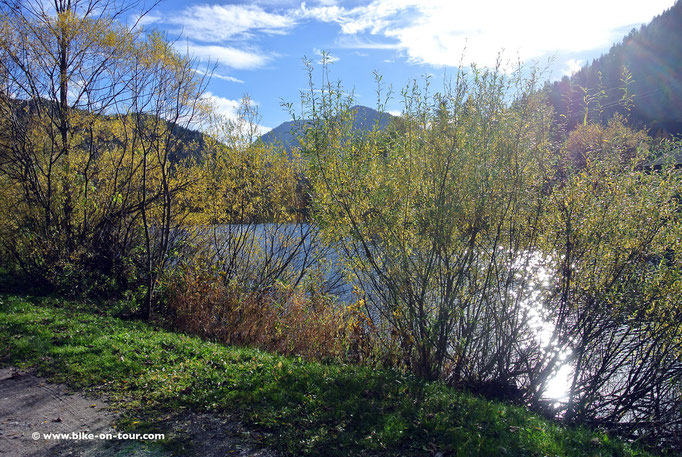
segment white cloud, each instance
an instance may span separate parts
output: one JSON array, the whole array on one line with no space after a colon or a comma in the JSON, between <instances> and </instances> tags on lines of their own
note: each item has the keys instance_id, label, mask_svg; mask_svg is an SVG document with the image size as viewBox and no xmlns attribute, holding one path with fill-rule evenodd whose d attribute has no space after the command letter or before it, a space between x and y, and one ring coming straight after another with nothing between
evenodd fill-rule
<instances>
[{"instance_id":1,"label":"white cloud","mask_svg":"<svg viewBox=\"0 0 682 457\"><path fill-rule=\"evenodd\" d=\"M297 17L304 18L313 19L324 22L333 22L342 23L343 15L347 13L346 9L335 5L333 6L327 6L308 8L306 2L302 2L300 8L300 10L296 12Z\"/></svg>"},{"instance_id":2,"label":"white cloud","mask_svg":"<svg viewBox=\"0 0 682 457\"><path fill-rule=\"evenodd\" d=\"M565 66L563 74L567 76L571 76L572 75L581 69L585 61L572 58L565 62Z\"/></svg>"},{"instance_id":3,"label":"white cloud","mask_svg":"<svg viewBox=\"0 0 682 457\"><path fill-rule=\"evenodd\" d=\"M240 100L235 100L222 97L215 95L212 92L208 91L203 96L212 106L216 113L229 119L236 119L238 116L238 111L241 104Z\"/></svg>"},{"instance_id":4,"label":"white cloud","mask_svg":"<svg viewBox=\"0 0 682 457\"><path fill-rule=\"evenodd\" d=\"M329 65L330 64L337 62L341 59L340 58L322 50L314 48L313 52L320 57L317 63L321 65L323 63L322 61L323 55L324 57L326 53L326 61Z\"/></svg>"},{"instance_id":5,"label":"white cloud","mask_svg":"<svg viewBox=\"0 0 682 457\"><path fill-rule=\"evenodd\" d=\"M214 72L211 76L211 78L214 78L223 80L236 83L241 83L243 85L244 81L237 78L231 76L223 75Z\"/></svg>"},{"instance_id":6,"label":"white cloud","mask_svg":"<svg viewBox=\"0 0 682 457\"><path fill-rule=\"evenodd\" d=\"M543 0L455 2L451 0L373 0L370 4L353 8L334 6L308 7L303 3L298 13L300 17L339 24L342 33L348 35L373 35L394 40L410 61L418 63L455 66L459 64L463 53L466 61L474 61L481 65L492 66L502 50L525 61L561 51L584 51L603 48L620 39L624 28L646 22L673 4L675 0L654 0L632 3L624 7L619 0L579 0L558 5Z\"/></svg>"},{"instance_id":7,"label":"white cloud","mask_svg":"<svg viewBox=\"0 0 682 457\"><path fill-rule=\"evenodd\" d=\"M220 79L226 81L237 83L244 83L244 81L234 77L220 74L214 71L209 74L208 77L209 75L211 79ZM194 71L199 74L203 76L207 76L207 73L203 71L196 69Z\"/></svg>"},{"instance_id":8,"label":"white cloud","mask_svg":"<svg viewBox=\"0 0 682 457\"><path fill-rule=\"evenodd\" d=\"M237 121L239 118L239 111L245 101L230 99L216 95L209 91L204 93L203 97L212 107L215 113L219 115L226 120L233 121ZM264 134L273 129L262 125L256 125L256 132L259 136ZM258 103L251 100L248 102L252 105L258 105Z\"/></svg>"},{"instance_id":9,"label":"white cloud","mask_svg":"<svg viewBox=\"0 0 682 457\"><path fill-rule=\"evenodd\" d=\"M296 20L293 13L299 7L289 4L290 9L276 12L267 11L259 5L230 4L226 5L211 4L189 6L173 15L167 14L142 19L146 23L156 23L174 27L188 39L186 46L179 42L176 46L181 52L186 50L199 58L212 60L221 65L237 69L254 69L263 67L275 56L271 53L264 52L248 42L258 34L284 34L296 25ZM232 82L244 82L233 77L214 74L215 78L222 79Z\"/></svg>"},{"instance_id":10,"label":"white cloud","mask_svg":"<svg viewBox=\"0 0 682 457\"><path fill-rule=\"evenodd\" d=\"M211 57L223 65L237 69L251 69L263 67L276 56L256 48L251 40L259 35L287 34L305 20L337 24L340 32L336 45L343 48L396 50L397 55L415 63L437 66L456 66L473 62L485 66L494 66L501 50L506 56L525 61L544 58L550 55L600 50L621 39L624 30L646 22L672 5L675 0L650 0L646 2L632 2L625 6L618 0L577 0L559 5L543 0L480 0L473 2L456 2L448 0L373 0L358 6L345 6L335 0L310 0L296 5L294 0L259 0L251 4L213 4L191 5L172 17L168 15L145 18L150 23L162 22L166 25L179 26L192 43L191 49L198 57Z\"/></svg>"},{"instance_id":11,"label":"white cloud","mask_svg":"<svg viewBox=\"0 0 682 457\"><path fill-rule=\"evenodd\" d=\"M199 45L191 42L187 42L187 49L191 55L204 59L209 59L217 62L221 65L224 65L236 69L253 69L262 67L270 61L271 57L261 52L253 51L249 51L230 46L222 45Z\"/></svg>"},{"instance_id":12,"label":"white cloud","mask_svg":"<svg viewBox=\"0 0 682 457\"><path fill-rule=\"evenodd\" d=\"M295 25L293 17L268 12L259 6L253 5L201 5L191 6L182 11L176 16L169 19L168 23L181 26L185 35L191 39L204 42L217 43L236 38L247 38L257 31L272 34L281 34Z\"/></svg>"},{"instance_id":13,"label":"white cloud","mask_svg":"<svg viewBox=\"0 0 682 457\"><path fill-rule=\"evenodd\" d=\"M399 19L398 13L405 12L413 6L414 0L375 0L369 4L349 9L339 6L319 6L309 7L303 1L297 15L302 18L313 19L324 22L334 22L339 24L343 33L348 34L355 34L367 31L373 34L379 33Z\"/></svg>"},{"instance_id":14,"label":"white cloud","mask_svg":"<svg viewBox=\"0 0 682 457\"><path fill-rule=\"evenodd\" d=\"M340 37L339 37L336 44L341 48L360 49L366 49L373 50L379 49L398 50L402 48L401 44L397 42L390 43L384 42L378 42L378 41L363 37L362 38L356 35L345 35Z\"/></svg>"},{"instance_id":15,"label":"white cloud","mask_svg":"<svg viewBox=\"0 0 682 457\"><path fill-rule=\"evenodd\" d=\"M129 20L129 25L131 26L135 25L137 27L144 27L148 25L157 23L162 21L162 16L152 13L148 13L142 16L138 14L131 16Z\"/></svg>"}]
</instances>

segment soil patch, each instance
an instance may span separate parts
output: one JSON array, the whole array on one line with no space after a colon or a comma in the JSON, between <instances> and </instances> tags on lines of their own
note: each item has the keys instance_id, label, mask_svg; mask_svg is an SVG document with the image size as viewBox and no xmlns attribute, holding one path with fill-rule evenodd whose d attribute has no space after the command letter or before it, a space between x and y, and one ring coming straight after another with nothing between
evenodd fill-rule
<instances>
[{"instance_id":1,"label":"soil patch","mask_svg":"<svg viewBox=\"0 0 682 457\"><path fill-rule=\"evenodd\" d=\"M261 445L262 435L249 429L228 416L193 413L178 414L158 424L166 436L165 441L147 441L108 439L88 439L88 435L110 434L117 437L118 432L114 427L117 416L110 410L105 400L82 393L70 391L66 386L51 383L29 371L11 368L0 368L0 455L10 457L76 456L89 457L119 456L150 457L163 457L175 455L258 457L277 457L275 452ZM51 433L73 434L82 439L56 439L44 436Z\"/></svg>"}]
</instances>

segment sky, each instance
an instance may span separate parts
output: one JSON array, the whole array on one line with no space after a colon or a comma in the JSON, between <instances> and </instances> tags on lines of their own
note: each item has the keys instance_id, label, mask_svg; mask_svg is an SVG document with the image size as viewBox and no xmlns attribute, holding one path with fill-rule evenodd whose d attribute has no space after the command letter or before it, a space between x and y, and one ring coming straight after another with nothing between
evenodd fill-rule
<instances>
[{"instance_id":1,"label":"sky","mask_svg":"<svg viewBox=\"0 0 682 457\"><path fill-rule=\"evenodd\" d=\"M307 88L309 79L302 60L307 57L318 70L323 50L331 56L330 72L332 80L339 80L346 89L353 90L356 103L376 108L377 90L374 71L382 76L383 91L391 87L394 95L386 107L391 112L401 111L400 92L412 81L429 77L432 90L440 90L447 78L455 75L458 65L494 66L500 52L504 62L536 63L547 70L547 79L554 80L570 74L607 51L633 28L638 28L673 5L675 0L566 0L559 2L544 0L383 0L361 1L321 0L292 1L286 0L224 1L164 0L140 19L137 26L164 31L181 52L188 52L201 61L202 69L209 62L216 64L205 96L211 99L218 111L228 117L234 116L241 98L248 94L258 108L264 132L291 119L281 102L300 106L300 91ZM319 83L321 76L318 71L314 82Z\"/></svg>"}]
</instances>

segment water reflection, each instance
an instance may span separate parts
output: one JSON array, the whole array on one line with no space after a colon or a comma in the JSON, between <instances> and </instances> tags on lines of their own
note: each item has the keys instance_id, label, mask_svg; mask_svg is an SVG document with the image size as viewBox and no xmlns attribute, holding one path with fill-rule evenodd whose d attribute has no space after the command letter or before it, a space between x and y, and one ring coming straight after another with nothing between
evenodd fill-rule
<instances>
[{"instance_id":1,"label":"water reflection","mask_svg":"<svg viewBox=\"0 0 682 457\"><path fill-rule=\"evenodd\" d=\"M245 283L251 282L253 287L260 287L269 282L279 281L296 285L310 281L315 282L315 290L334 295L341 305L348 305L360 297L354 290L362 289L360 281L344 263L345 258L343 250L324 241L319 230L310 224L298 223L294 224L233 224L213 227L204 234L206 241L215 247L214 262L219 263L223 269L232 269L231 273ZM547 294L551 292L552 278L547 265L548 260L537 254L525 253L515 266L512 261L509 271L515 271L517 286L511 288L511 296L497 306L510 308L502 313L519 313L523 315L511 317L520 321L519 326L523 335L521 350L534 351L540 363L550 365L550 373L542 388L541 398L552 403L556 408L567 401L573 370L570 363L570 349L558 345L552 310L542 308ZM368 308L369 317L376 321L381 318L376 308ZM371 290L365 290L364 295L371 302Z\"/></svg>"}]
</instances>

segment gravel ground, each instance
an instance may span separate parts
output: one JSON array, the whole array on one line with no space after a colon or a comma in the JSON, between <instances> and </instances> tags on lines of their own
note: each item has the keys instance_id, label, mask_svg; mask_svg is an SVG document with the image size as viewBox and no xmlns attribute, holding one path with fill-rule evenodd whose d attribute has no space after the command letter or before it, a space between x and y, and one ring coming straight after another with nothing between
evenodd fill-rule
<instances>
[{"instance_id":1,"label":"gravel ground","mask_svg":"<svg viewBox=\"0 0 682 457\"><path fill-rule=\"evenodd\" d=\"M87 457L122 456L147 457L163 457L175 455L257 457L277 457L275 452L260 445L262 435L245 427L228 416L193 413L176 414L159 424L166 435L167 441L163 442L113 439L45 439L44 433L80 433L79 438L87 434L118 434L113 425L117 417L108 407L106 401L80 392L71 392L64 386L51 383L33 373L11 368L0 368L0 455L10 457L78 456Z\"/></svg>"}]
</instances>

